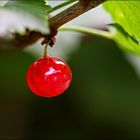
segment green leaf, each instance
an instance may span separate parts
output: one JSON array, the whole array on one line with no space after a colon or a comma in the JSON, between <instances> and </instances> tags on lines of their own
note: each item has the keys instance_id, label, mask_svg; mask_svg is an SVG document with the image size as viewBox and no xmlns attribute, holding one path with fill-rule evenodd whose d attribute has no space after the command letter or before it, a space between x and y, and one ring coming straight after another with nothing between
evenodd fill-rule
<instances>
[{"instance_id":1,"label":"green leaf","mask_svg":"<svg viewBox=\"0 0 140 140\"><path fill-rule=\"evenodd\" d=\"M130 51L137 54L140 54L140 13L140 1L134 0L129 0L127 1L108 1L104 3L104 7L111 15L114 21L115 22L111 24L114 26L112 26L115 30L114 39L121 47Z\"/></svg>"},{"instance_id":2,"label":"green leaf","mask_svg":"<svg viewBox=\"0 0 140 140\"><path fill-rule=\"evenodd\" d=\"M5 6L0 8L0 20L2 16L5 15L5 19L6 18L8 19L4 21L7 21L9 26L8 30L11 31L21 32L26 29L24 28L28 28L31 30L39 31L43 33L47 33L49 32L48 28L47 15L49 10L51 9L50 6L46 5L45 1L43 0L15 0L13 1L9 1ZM10 24L8 18L11 18ZM14 19L16 20L13 20Z\"/></svg>"},{"instance_id":3,"label":"green leaf","mask_svg":"<svg viewBox=\"0 0 140 140\"><path fill-rule=\"evenodd\" d=\"M112 24L112 28L113 26L115 30L116 30L115 35L113 38L119 45L122 49L129 50L127 51L131 52L135 54L138 54L139 56L140 52L140 46L138 40L129 34L127 34L129 33L125 31L124 28L123 28L118 24Z\"/></svg>"}]
</instances>

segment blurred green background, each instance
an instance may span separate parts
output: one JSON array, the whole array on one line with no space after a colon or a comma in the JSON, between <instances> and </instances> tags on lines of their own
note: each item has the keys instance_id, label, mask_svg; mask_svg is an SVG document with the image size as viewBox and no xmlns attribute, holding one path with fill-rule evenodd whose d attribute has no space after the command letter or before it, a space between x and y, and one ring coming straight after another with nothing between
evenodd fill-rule
<instances>
[{"instance_id":1,"label":"blurred green background","mask_svg":"<svg viewBox=\"0 0 140 140\"><path fill-rule=\"evenodd\" d=\"M73 76L73 80L69 89L63 95L49 99L36 96L30 92L26 84L26 73L29 66L36 59L32 54L18 50L12 49L0 49L0 65L1 63L0 72L0 139L27 139L25 138L34 139L85 139L108 138L140 138L140 80L131 64L128 61L123 53L114 42L108 40L86 36L87 37L82 37L77 45L72 47L78 47L77 51L73 52L69 57L68 62L72 70Z\"/></svg>"}]
</instances>

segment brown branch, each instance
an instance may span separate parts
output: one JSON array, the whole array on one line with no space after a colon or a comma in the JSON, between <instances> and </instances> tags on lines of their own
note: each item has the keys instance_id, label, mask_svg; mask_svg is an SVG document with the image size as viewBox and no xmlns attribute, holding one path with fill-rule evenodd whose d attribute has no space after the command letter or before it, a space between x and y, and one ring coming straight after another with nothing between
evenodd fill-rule
<instances>
[{"instance_id":1,"label":"brown branch","mask_svg":"<svg viewBox=\"0 0 140 140\"><path fill-rule=\"evenodd\" d=\"M39 39L44 37L44 38L47 36L38 31L32 31L27 28L26 27L26 31L24 35L22 35L18 33L14 33L13 32L12 37L8 38L4 37L0 37L0 42L1 46L3 46L8 47L8 46L17 48L21 48L21 49L26 47L34 43Z\"/></svg>"},{"instance_id":2,"label":"brown branch","mask_svg":"<svg viewBox=\"0 0 140 140\"><path fill-rule=\"evenodd\" d=\"M68 22L74 19L84 13L96 7L105 1L106 0L79 0L79 2L78 2L67 9L63 11L55 16L49 19L50 26L52 33L50 34L55 35L57 32L56 31L59 27Z\"/></svg>"},{"instance_id":3,"label":"brown branch","mask_svg":"<svg viewBox=\"0 0 140 140\"><path fill-rule=\"evenodd\" d=\"M84 13L96 7L105 1L106 0L78 0L80 1L65 10L61 12L53 17L49 18L50 27L51 33L48 35L42 34L41 32L35 31L29 31L31 30L27 29L25 35L21 35L17 33L15 33L12 39L8 40L8 42L12 42L13 45L18 48L24 48L36 42L38 39L43 38L44 38L44 42L43 40L42 44L46 44L50 41L51 41L50 44L52 47L54 44L56 39L55 37L57 33L57 29L64 24L74 19ZM7 40L0 38L0 43L4 44L2 45L6 44ZM9 43L8 44L9 46Z\"/></svg>"}]
</instances>

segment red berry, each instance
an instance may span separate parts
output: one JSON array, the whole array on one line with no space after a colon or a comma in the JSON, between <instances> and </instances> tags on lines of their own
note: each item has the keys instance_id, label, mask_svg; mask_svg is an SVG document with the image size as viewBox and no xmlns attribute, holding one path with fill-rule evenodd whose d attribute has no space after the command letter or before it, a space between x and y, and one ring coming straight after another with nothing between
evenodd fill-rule
<instances>
[{"instance_id":1,"label":"red berry","mask_svg":"<svg viewBox=\"0 0 140 140\"><path fill-rule=\"evenodd\" d=\"M39 59L31 64L28 70L27 75L27 83L32 92L39 96L48 97L53 97L62 94L69 86L71 82L72 78L72 74L70 69L68 65L63 61L57 58L53 57L48 57L49 56Z\"/></svg>"}]
</instances>

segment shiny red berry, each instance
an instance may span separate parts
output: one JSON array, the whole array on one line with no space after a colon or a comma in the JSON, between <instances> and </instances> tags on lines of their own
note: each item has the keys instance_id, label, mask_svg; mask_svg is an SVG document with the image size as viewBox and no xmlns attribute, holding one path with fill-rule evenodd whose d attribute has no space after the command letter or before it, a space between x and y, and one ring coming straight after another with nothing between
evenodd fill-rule
<instances>
[{"instance_id":1,"label":"shiny red berry","mask_svg":"<svg viewBox=\"0 0 140 140\"><path fill-rule=\"evenodd\" d=\"M39 96L48 97L52 97L57 96L63 93L69 86L71 82L72 78L72 74L70 69L66 62L63 61L57 58L53 57L48 57L49 56L39 59L31 64L27 72L27 83L32 92Z\"/></svg>"}]
</instances>

